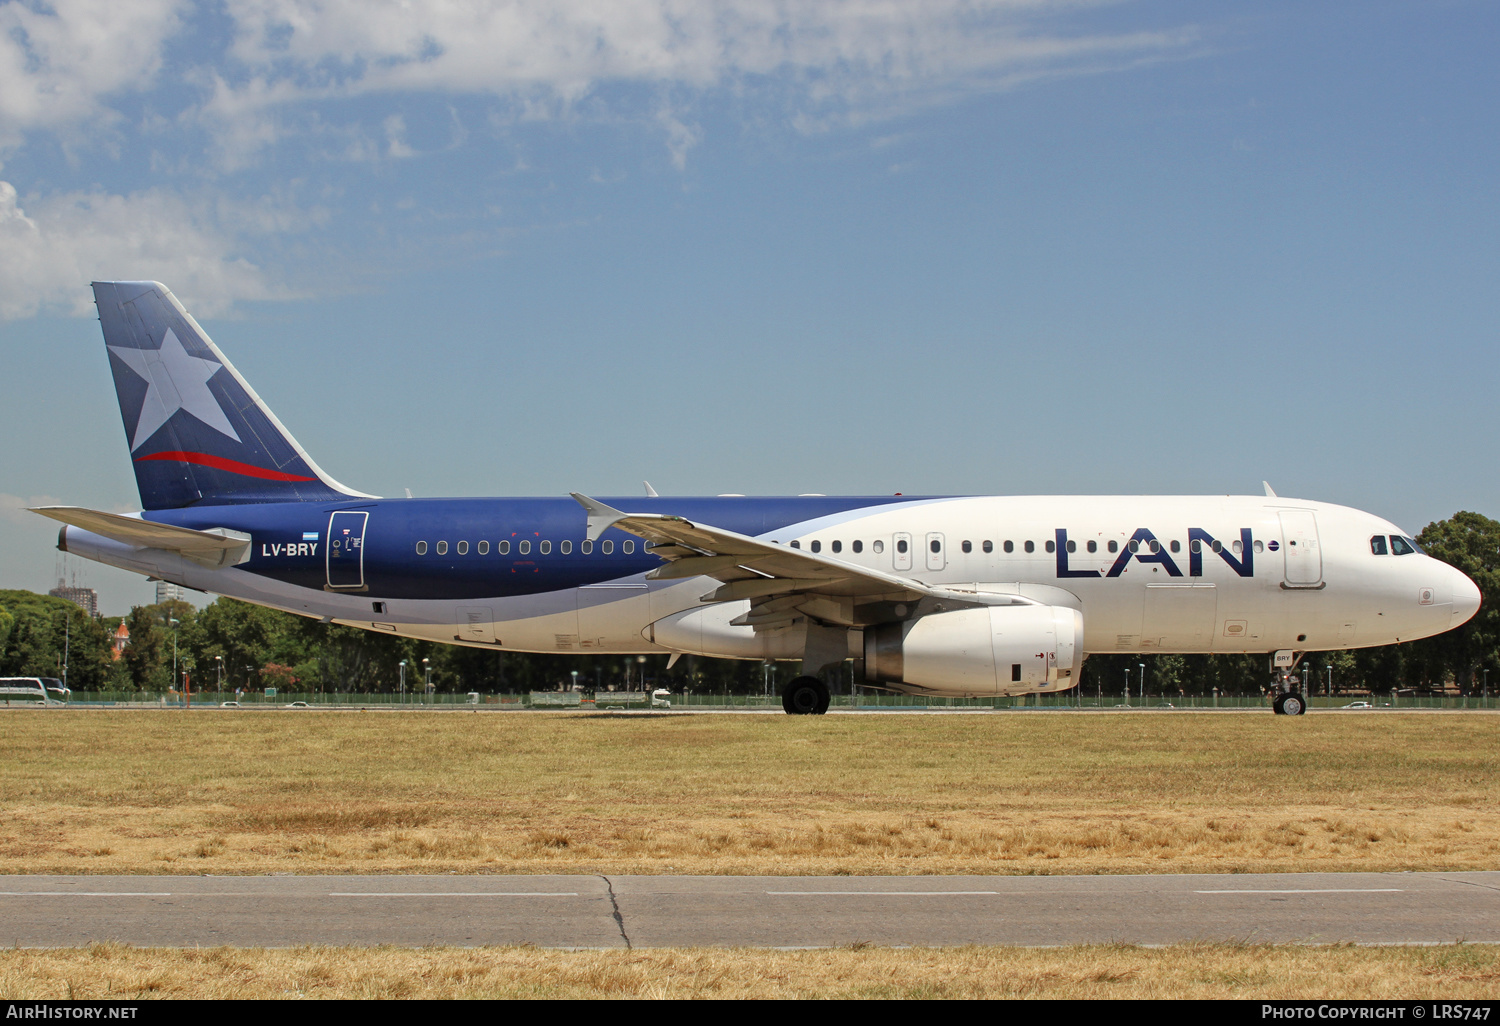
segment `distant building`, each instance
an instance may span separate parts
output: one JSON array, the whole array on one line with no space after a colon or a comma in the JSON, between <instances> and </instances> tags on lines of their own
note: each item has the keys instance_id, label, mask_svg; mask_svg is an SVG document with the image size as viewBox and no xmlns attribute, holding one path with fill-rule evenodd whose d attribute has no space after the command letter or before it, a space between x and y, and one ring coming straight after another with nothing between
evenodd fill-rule
<instances>
[{"instance_id":1,"label":"distant building","mask_svg":"<svg viewBox=\"0 0 1500 1026\"><path fill-rule=\"evenodd\" d=\"M111 651L112 659L117 661L122 655L129 642L129 631L123 618L115 631L111 644Z\"/></svg>"},{"instance_id":2,"label":"distant building","mask_svg":"<svg viewBox=\"0 0 1500 1026\"><path fill-rule=\"evenodd\" d=\"M156 581L156 603L159 604L170 601L185 601L184 593L185 589L181 586L165 581Z\"/></svg>"},{"instance_id":3,"label":"distant building","mask_svg":"<svg viewBox=\"0 0 1500 1026\"><path fill-rule=\"evenodd\" d=\"M98 617L98 597L94 589L67 586L64 580L59 579L58 586L49 591L49 595L65 599L77 605L86 611L90 617Z\"/></svg>"}]
</instances>

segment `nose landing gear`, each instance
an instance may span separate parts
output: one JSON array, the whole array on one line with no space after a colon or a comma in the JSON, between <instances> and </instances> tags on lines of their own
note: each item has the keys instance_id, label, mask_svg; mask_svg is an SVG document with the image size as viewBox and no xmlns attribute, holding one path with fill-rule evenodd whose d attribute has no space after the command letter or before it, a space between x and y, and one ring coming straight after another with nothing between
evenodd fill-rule
<instances>
[{"instance_id":1,"label":"nose landing gear","mask_svg":"<svg viewBox=\"0 0 1500 1026\"><path fill-rule=\"evenodd\" d=\"M1273 693L1273 710L1276 715L1302 716L1306 710L1306 698L1296 689L1301 682L1296 674L1288 672L1274 674L1270 689Z\"/></svg>"},{"instance_id":2,"label":"nose landing gear","mask_svg":"<svg viewBox=\"0 0 1500 1026\"><path fill-rule=\"evenodd\" d=\"M1276 714L1283 715L1302 715L1305 711L1305 699L1300 693L1294 692L1278 695L1273 701L1273 709Z\"/></svg>"}]
</instances>

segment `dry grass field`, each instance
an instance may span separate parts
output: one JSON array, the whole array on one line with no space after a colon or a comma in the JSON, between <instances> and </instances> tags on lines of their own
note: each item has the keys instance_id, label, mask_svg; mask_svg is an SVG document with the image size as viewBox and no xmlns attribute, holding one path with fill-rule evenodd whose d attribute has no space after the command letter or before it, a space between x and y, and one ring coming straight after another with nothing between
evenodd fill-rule
<instances>
[{"instance_id":1,"label":"dry grass field","mask_svg":"<svg viewBox=\"0 0 1500 1026\"><path fill-rule=\"evenodd\" d=\"M1500 866L1500 717L1482 714L1326 714L1295 718L1187 713L812 717L672 715L37 710L0 712L0 868L19 873L516 872L886 874L1495 869Z\"/></svg>"},{"instance_id":2,"label":"dry grass field","mask_svg":"<svg viewBox=\"0 0 1500 1026\"><path fill-rule=\"evenodd\" d=\"M148 949L98 943L86 949L0 951L0 999L183 998L802 998L1182 998L1479 1000L1500 998L1500 947L1471 945L1416 948L1370 948L1193 944L1154 949L1112 945L1043 949L972 947L937 949L852 948L793 951L742 949L661 949L638 951L550 951L527 948L448 948Z\"/></svg>"}]
</instances>

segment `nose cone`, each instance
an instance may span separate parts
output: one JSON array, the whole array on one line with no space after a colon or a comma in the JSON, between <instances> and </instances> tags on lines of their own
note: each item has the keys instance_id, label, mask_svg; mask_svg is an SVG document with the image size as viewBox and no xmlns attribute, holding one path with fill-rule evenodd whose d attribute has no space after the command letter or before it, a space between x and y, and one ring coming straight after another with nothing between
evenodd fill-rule
<instances>
[{"instance_id":1,"label":"nose cone","mask_svg":"<svg viewBox=\"0 0 1500 1026\"><path fill-rule=\"evenodd\" d=\"M1449 628L1458 626L1466 622L1476 614L1481 604L1481 593L1477 585L1466 575L1455 569L1451 571L1454 579L1452 583L1452 616Z\"/></svg>"}]
</instances>

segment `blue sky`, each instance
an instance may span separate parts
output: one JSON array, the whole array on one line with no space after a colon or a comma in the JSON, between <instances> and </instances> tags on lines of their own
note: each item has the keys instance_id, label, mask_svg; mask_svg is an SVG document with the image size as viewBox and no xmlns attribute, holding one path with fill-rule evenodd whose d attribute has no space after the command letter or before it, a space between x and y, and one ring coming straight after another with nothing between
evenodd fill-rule
<instances>
[{"instance_id":1,"label":"blue sky","mask_svg":"<svg viewBox=\"0 0 1500 1026\"><path fill-rule=\"evenodd\" d=\"M1255 493L1266 478L1283 494L1341 502L1388 516L1412 530L1464 508L1500 516L1494 460L1500 220L1497 44L1500 8L1485 2L1258 3L1122 2L579 3L401 4L243 0L211 3L0 2L0 425L8 440L0 483L0 583L45 590L59 571L52 526L19 508L45 501L134 510L137 500L87 281L151 277L168 283L320 464L345 484L382 494L634 494L646 477L663 493ZM83 563L68 567L116 613L151 597L139 578Z\"/></svg>"}]
</instances>

